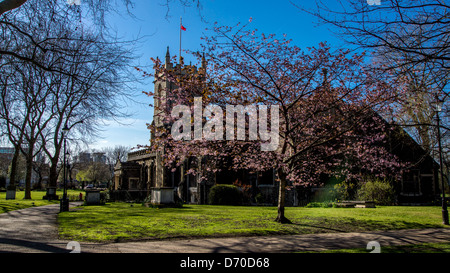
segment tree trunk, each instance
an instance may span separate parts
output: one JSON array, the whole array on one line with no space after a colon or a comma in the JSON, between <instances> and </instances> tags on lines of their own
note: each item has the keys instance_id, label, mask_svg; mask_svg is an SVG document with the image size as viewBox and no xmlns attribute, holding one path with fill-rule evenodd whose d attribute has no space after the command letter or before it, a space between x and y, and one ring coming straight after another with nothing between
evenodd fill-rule
<instances>
[{"instance_id":1,"label":"tree trunk","mask_svg":"<svg viewBox=\"0 0 450 273\"><path fill-rule=\"evenodd\" d=\"M286 181L286 176L284 172L280 169L277 170L280 183L279 181L279 186L278 207L278 213L277 217L274 221L281 223L291 223L291 221L285 217L285 201Z\"/></svg>"},{"instance_id":2,"label":"tree trunk","mask_svg":"<svg viewBox=\"0 0 450 273\"><path fill-rule=\"evenodd\" d=\"M43 178L42 177L42 173L40 172L38 172L39 177L38 178L37 189L42 189L42 182Z\"/></svg>"},{"instance_id":3,"label":"tree trunk","mask_svg":"<svg viewBox=\"0 0 450 273\"><path fill-rule=\"evenodd\" d=\"M58 175L58 167L59 149L58 152L54 157L50 158L51 164L49 170L49 175L47 187L57 187Z\"/></svg>"},{"instance_id":4,"label":"tree trunk","mask_svg":"<svg viewBox=\"0 0 450 273\"><path fill-rule=\"evenodd\" d=\"M28 148L28 152L26 156L26 170L25 189L25 195L24 199L31 199L31 182L33 166L32 167L33 161L33 149L34 144L30 143Z\"/></svg>"},{"instance_id":5,"label":"tree trunk","mask_svg":"<svg viewBox=\"0 0 450 273\"><path fill-rule=\"evenodd\" d=\"M19 158L20 152L20 146L19 148L15 146L15 151L12 160L11 164L10 177L10 183L8 187L8 188L14 188L15 190L15 182L17 174L17 163Z\"/></svg>"}]
</instances>

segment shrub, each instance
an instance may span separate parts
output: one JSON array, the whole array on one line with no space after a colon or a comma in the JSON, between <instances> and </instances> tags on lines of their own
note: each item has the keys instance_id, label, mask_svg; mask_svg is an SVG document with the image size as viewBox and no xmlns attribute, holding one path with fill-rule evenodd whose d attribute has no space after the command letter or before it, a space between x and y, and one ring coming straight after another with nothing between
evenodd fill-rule
<instances>
[{"instance_id":1,"label":"shrub","mask_svg":"<svg viewBox=\"0 0 450 273\"><path fill-rule=\"evenodd\" d=\"M353 200L356 192L357 188L356 184L351 182L345 181L342 182L337 184L333 187L334 193L334 199L337 200Z\"/></svg>"},{"instance_id":2,"label":"shrub","mask_svg":"<svg viewBox=\"0 0 450 273\"><path fill-rule=\"evenodd\" d=\"M255 197L255 200L258 205L265 203L266 203L266 200L263 194L262 193L258 193Z\"/></svg>"},{"instance_id":3,"label":"shrub","mask_svg":"<svg viewBox=\"0 0 450 273\"><path fill-rule=\"evenodd\" d=\"M335 202L325 201L323 202L312 202L308 203L305 207L310 208L333 208L337 207Z\"/></svg>"},{"instance_id":4,"label":"shrub","mask_svg":"<svg viewBox=\"0 0 450 273\"><path fill-rule=\"evenodd\" d=\"M237 186L231 185L218 184L213 186L210 190L209 197L209 203L213 205L242 205L243 200L243 196L242 192L236 187Z\"/></svg>"},{"instance_id":5,"label":"shrub","mask_svg":"<svg viewBox=\"0 0 450 273\"><path fill-rule=\"evenodd\" d=\"M373 201L378 204L385 205L391 205L395 202L394 188L388 180L375 179L371 179L362 184L360 188L357 193L358 200Z\"/></svg>"},{"instance_id":6,"label":"shrub","mask_svg":"<svg viewBox=\"0 0 450 273\"><path fill-rule=\"evenodd\" d=\"M237 178L235 182L233 182L233 185L237 187L240 192L242 193L243 201L244 204L250 204L251 202L251 198L252 194L251 192L252 186L247 184L241 183Z\"/></svg>"}]
</instances>

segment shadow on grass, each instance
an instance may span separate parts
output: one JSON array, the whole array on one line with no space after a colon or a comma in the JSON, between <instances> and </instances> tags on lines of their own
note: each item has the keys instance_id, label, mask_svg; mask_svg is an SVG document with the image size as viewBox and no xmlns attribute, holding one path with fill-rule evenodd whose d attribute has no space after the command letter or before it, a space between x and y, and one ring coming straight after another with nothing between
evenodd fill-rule
<instances>
[{"instance_id":1,"label":"shadow on grass","mask_svg":"<svg viewBox=\"0 0 450 273\"><path fill-rule=\"evenodd\" d=\"M294 225L302 227L306 227L321 230L326 230L332 232L348 232L347 230L332 228L333 227L328 227L324 226L316 225L301 223L287 223L287 225Z\"/></svg>"}]
</instances>

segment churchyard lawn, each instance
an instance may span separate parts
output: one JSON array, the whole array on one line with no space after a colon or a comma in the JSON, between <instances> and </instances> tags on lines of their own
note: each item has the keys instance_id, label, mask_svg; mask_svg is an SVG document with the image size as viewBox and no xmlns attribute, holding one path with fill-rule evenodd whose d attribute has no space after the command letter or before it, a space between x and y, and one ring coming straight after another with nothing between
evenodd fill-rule
<instances>
[{"instance_id":1,"label":"churchyard lawn","mask_svg":"<svg viewBox=\"0 0 450 273\"><path fill-rule=\"evenodd\" d=\"M358 232L376 230L411 229L426 228L442 228L441 208L437 206L378 206L374 208L320 208L290 207L286 208L286 216L291 220L293 224L281 224L274 221L277 214L277 207L237 206L185 205L181 208L149 208L140 204L122 203L107 203L100 206L84 206L73 208L68 212L59 213L58 218L60 238L77 241L108 242L154 239L189 238L265 235L278 235L335 232Z\"/></svg>"},{"instance_id":2,"label":"churchyard lawn","mask_svg":"<svg viewBox=\"0 0 450 273\"><path fill-rule=\"evenodd\" d=\"M49 200L43 200L43 197L46 193L46 191L31 191L31 198L33 199L28 200L24 200L24 191L17 191L15 200L6 200L6 192L0 192L0 213L5 213L14 210L22 209L35 206L40 206L52 204L59 204L60 200L47 201ZM72 200L76 200L80 192L81 192L84 196L85 192L81 190L67 190L68 197ZM56 194L61 197L63 193L62 190L57 190Z\"/></svg>"}]
</instances>

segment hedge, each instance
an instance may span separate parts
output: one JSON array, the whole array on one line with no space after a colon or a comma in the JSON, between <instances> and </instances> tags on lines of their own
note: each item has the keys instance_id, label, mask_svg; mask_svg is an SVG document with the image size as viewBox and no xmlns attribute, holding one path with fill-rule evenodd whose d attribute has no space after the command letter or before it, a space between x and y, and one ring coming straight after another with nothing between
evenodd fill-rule
<instances>
[{"instance_id":1,"label":"hedge","mask_svg":"<svg viewBox=\"0 0 450 273\"><path fill-rule=\"evenodd\" d=\"M243 194L236 186L232 185L220 184L218 184L213 186L210 190L209 197L209 203L213 205L242 205L243 201Z\"/></svg>"}]
</instances>

